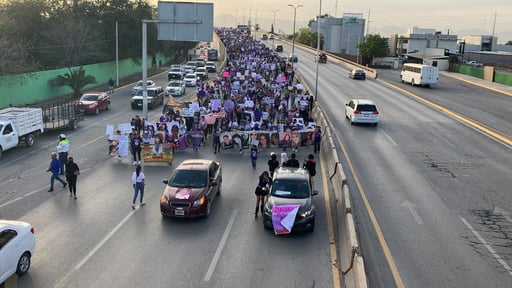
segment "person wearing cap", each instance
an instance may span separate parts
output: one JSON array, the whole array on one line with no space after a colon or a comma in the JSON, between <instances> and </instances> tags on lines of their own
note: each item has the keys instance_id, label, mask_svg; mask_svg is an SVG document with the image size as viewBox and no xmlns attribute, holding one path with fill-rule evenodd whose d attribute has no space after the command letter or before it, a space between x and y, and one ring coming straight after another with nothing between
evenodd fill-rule
<instances>
[{"instance_id":1,"label":"person wearing cap","mask_svg":"<svg viewBox=\"0 0 512 288\"><path fill-rule=\"evenodd\" d=\"M69 195L70 197L74 197L74 199L77 199L76 192L77 175L81 174L78 166L77 163L75 163L72 157L68 157L68 163L64 166L66 166L66 179L69 185L69 190L70 194Z\"/></svg>"},{"instance_id":2,"label":"person wearing cap","mask_svg":"<svg viewBox=\"0 0 512 288\"><path fill-rule=\"evenodd\" d=\"M54 180L56 179L60 182L62 183L64 189L67 185L67 183L59 177L59 172L61 172L61 166L62 166L60 162L57 158L58 154L56 152L52 152L51 155L51 160L49 168L48 167L47 172L51 172L52 173L50 181L50 188L47 192L53 192L54 190Z\"/></svg>"},{"instance_id":3,"label":"person wearing cap","mask_svg":"<svg viewBox=\"0 0 512 288\"><path fill-rule=\"evenodd\" d=\"M68 158L68 154L70 146L69 140L67 138L65 134L60 134L58 137L59 141L58 145L56 147L59 158L59 160L61 164L60 175L65 175L65 165L67 162Z\"/></svg>"}]
</instances>

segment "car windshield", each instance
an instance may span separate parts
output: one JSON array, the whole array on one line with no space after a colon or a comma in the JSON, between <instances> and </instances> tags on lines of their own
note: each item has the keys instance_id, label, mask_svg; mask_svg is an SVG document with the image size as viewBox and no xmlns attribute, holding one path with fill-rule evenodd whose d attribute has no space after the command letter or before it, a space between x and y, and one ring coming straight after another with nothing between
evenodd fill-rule
<instances>
[{"instance_id":1,"label":"car windshield","mask_svg":"<svg viewBox=\"0 0 512 288\"><path fill-rule=\"evenodd\" d=\"M187 75L186 74L185 78L190 79L195 79L196 76L191 74Z\"/></svg>"},{"instance_id":2,"label":"car windshield","mask_svg":"<svg viewBox=\"0 0 512 288\"><path fill-rule=\"evenodd\" d=\"M168 186L175 187L198 188L202 188L207 186L207 171L201 170L176 170L171 177L168 183Z\"/></svg>"},{"instance_id":3,"label":"car windshield","mask_svg":"<svg viewBox=\"0 0 512 288\"><path fill-rule=\"evenodd\" d=\"M84 95L81 97L81 101L97 101L98 99L98 95Z\"/></svg>"},{"instance_id":4,"label":"car windshield","mask_svg":"<svg viewBox=\"0 0 512 288\"><path fill-rule=\"evenodd\" d=\"M357 106L357 110L364 111L371 111L369 112L377 111L376 106L368 104L360 104Z\"/></svg>"},{"instance_id":5,"label":"car windshield","mask_svg":"<svg viewBox=\"0 0 512 288\"><path fill-rule=\"evenodd\" d=\"M293 198L298 199L305 198L309 197L310 193L309 188L307 181L290 180L284 179L276 179L272 185L271 195L276 197L287 198Z\"/></svg>"},{"instance_id":6,"label":"car windshield","mask_svg":"<svg viewBox=\"0 0 512 288\"><path fill-rule=\"evenodd\" d=\"M180 87L180 83L178 82L172 82L167 86L172 87Z\"/></svg>"},{"instance_id":7,"label":"car windshield","mask_svg":"<svg viewBox=\"0 0 512 288\"><path fill-rule=\"evenodd\" d=\"M155 96L156 94L157 96L157 90L153 89L148 89L147 91L147 95L151 97ZM142 90L138 90L135 95L138 96L143 96L143 90L141 89Z\"/></svg>"}]
</instances>

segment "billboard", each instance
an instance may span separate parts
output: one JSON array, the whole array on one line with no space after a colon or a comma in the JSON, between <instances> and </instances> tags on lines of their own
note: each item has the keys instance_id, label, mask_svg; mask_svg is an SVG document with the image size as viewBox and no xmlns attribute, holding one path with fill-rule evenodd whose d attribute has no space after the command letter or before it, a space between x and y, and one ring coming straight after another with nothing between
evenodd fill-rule
<instances>
[{"instance_id":1,"label":"billboard","mask_svg":"<svg viewBox=\"0 0 512 288\"><path fill-rule=\"evenodd\" d=\"M172 2L162 1L158 1L158 40L187 41L198 41L211 42L213 38L213 3Z\"/></svg>"}]
</instances>

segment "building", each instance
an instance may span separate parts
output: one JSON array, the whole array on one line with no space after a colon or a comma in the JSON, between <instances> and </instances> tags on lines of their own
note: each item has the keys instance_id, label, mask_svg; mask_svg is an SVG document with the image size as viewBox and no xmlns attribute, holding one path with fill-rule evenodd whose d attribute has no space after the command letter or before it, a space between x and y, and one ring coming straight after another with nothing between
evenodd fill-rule
<instances>
[{"instance_id":1,"label":"building","mask_svg":"<svg viewBox=\"0 0 512 288\"><path fill-rule=\"evenodd\" d=\"M441 32L434 29L413 27L413 28L407 30L405 34L391 36L391 52L400 57L412 53L425 53L427 48L443 49L447 51L447 54L456 54L458 49L457 35L442 34Z\"/></svg>"},{"instance_id":2,"label":"building","mask_svg":"<svg viewBox=\"0 0 512 288\"><path fill-rule=\"evenodd\" d=\"M362 13L344 13L342 18L337 18L329 16L321 17L319 18L320 26L320 32L323 36L324 42L323 50L327 52L350 55L358 55L358 45L364 40L365 20ZM318 21L311 22L311 30L315 32L318 31Z\"/></svg>"},{"instance_id":3,"label":"building","mask_svg":"<svg viewBox=\"0 0 512 288\"><path fill-rule=\"evenodd\" d=\"M465 49L464 49L466 52L471 51L496 51L497 44L498 38L493 36L488 35L484 35L476 36L478 35L473 35L471 36L465 36L461 37L461 42L462 40L465 44Z\"/></svg>"}]
</instances>

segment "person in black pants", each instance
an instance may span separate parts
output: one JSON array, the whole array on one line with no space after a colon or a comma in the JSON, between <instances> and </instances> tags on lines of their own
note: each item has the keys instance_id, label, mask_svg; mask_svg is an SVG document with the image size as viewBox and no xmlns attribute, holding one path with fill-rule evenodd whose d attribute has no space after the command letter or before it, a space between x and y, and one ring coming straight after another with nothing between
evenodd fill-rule
<instances>
[{"instance_id":1,"label":"person in black pants","mask_svg":"<svg viewBox=\"0 0 512 288\"><path fill-rule=\"evenodd\" d=\"M220 153L221 144L220 141L220 131L218 128L214 128L212 140L213 142L214 154L217 154L218 151Z\"/></svg>"},{"instance_id":2,"label":"person in black pants","mask_svg":"<svg viewBox=\"0 0 512 288\"><path fill-rule=\"evenodd\" d=\"M77 199L76 192L77 175L79 175L80 171L78 166L74 161L72 157L68 157L68 161L66 164L66 179L69 185L70 197L74 197L74 199Z\"/></svg>"}]
</instances>

